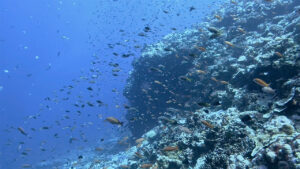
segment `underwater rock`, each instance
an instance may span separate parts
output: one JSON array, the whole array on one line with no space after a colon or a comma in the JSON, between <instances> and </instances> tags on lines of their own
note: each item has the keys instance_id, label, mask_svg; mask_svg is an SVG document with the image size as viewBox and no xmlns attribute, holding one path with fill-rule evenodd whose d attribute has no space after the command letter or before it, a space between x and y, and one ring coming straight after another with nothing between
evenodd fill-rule
<instances>
[{"instance_id":1,"label":"underwater rock","mask_svg":"<svg viewBox=\"0 0 300 169\"><path fill-rule=\"evenodd\" d=\"M150 139L156 138L154 137L158 134L153 130L151 130L144 135L145 137L146 138L152 140Z\"/></svg>"},{"instance_id":2,"label":"underwater rock","mask_svg":"<svg viewBox=\"0 0 300 169\"><path fill-rule=\"evenodd\" d=\"M291 90L290 95L289 94L288 98L280 100L275 103L275 105L282 107L286 105L291 101L292 101L293 97L294 99L296 89L294 86Z\"/></svg>"}]
</instances>

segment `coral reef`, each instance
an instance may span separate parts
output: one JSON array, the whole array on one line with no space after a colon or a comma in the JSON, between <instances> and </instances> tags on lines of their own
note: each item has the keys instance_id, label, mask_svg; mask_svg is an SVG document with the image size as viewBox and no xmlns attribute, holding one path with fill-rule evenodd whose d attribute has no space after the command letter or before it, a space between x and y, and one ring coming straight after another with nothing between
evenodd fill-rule
<instances>
[{"instance_id":1,"label":"coral reef","mask_svg":"<svg viewBox=\"0 0 300 169\"><path fill-rule=\"evenodd\" d=\"M299 81L300 69L300 43L299 38L300 2L289 0L282 1L276 0L269 2L243 1L233 3L215 12L214 16L208 17L206 22L200 24L197 28L178 33L168 35L161 42L145 47L142 56L133 63L134 68L130 75L124 95L128 98L132 110L128 111L127 118L130 122L130 128L133 134L137 138L147 131L142 137L147 140L137 150L143 156L138 163L153 164L153 167L170 169L181 168L300 168L299 147L299 110L300 85ZM179 146L177 151L163 151L166 146ZM155 134L154 140L148 136Z\"/></svg>"},{"instance_id":2,"label":"coral reef","mask_svg":"<svg viewBox=\"0 0 300 169\"><path fill-rule=\"evenodd\" d=\"M125 152L121 152L102 162L93 166L97 167L118 168L186 169L190 168L201 169L244 169L249 168L264 169L300 169L300 163L300 45L300 1L294 0L254 1L243 0L238 2L232 1L196 27L181 33L174 33L167 36L160 42L146 47L143 51L142 56L134 61L132 70L124 93L130 104L126 107L128 111L126 117L129 122L129 128L133 134L132 141L141 137L143 141Z\"/></svg>"}]
</instances>

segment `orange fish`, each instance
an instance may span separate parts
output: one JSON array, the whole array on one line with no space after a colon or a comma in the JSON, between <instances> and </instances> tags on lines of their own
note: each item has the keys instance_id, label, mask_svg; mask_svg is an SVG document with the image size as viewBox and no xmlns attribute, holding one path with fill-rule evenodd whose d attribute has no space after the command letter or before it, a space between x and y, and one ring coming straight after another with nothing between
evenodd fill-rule
<instances>
[{"instance_id":1,"label":"orange fish","mask_svg":"<svg viewBox=\"0 0 300 169\"><path fill-rule=\"evenodd\" d=\"M171 100L169 100L165 102L168 104L174 102Z\"/></svg>"},{"instance_id":2,"label":"orange fish","mask_svg":"<svg viewBox=\"0 0 300 169\"><path fill-rule=\"evenodd\" d=\"M163 151L174 151L178 150L178 146L172 147L173 146L168 146L164 148Z\"/></svg>"},{"instance_id":3,"label":"orange fish","mask_svg":"<svg viewBox=\"0 0 300 169\"><path fill-rule=\"evenodd\" d=\"M110 117L106 118L106 121L110 122L112 124L121 125L122 127L123 123L124 122L121 122L117 119L113 117Z\"/></svg>"},{"instance_id":4,"label":"orange fish","mask_svg":"<svg viewBox=\"0 0 300 169\"><path fill-rule=\"evenodd\" d=\"M144 138L140 138L135 141L138 145L139 144L142 143L145 139Z\"/></svg>"},{"instance_id":5,"label":"orange fish","mask_svg":"<svg viewBox=\"0 0 300 169\"><path fill-rule=\"evenodd\" d=\"M127 144L126 141L130 138L126 136L122 138L118 143L119 144Z\"/></svg>"},{"instance_id":6,"label":"orange fish","mask_svg":"<svg viewBox=\"0 0 300 169\"><path fill-rule=\"evenodd\" d=\"M220 22L222 20L221 16L217 15L215 15L215 19L216 17Z\"/></svg>"},{"instance_id":7,"label":"orange fish","mask_svg":"<svg viewBox=\"0 0 300 169\"><path fill-rule=\"evenodd\" d=\"M203 52L207 51L205 50L207 49L203 47L199 47L197 46L195 47Z\"/></svg>"},{"instance_id":8,"label":"orange fish","mask_svg":"<svg viewBox=\"0 0 300 169\"><path fill-rule=\"evenodd\" d=\"M275 56L276 55L280 57L283 57L283 55L279 52L275 52Z\"/></svg>"},{"instance_id":9,"label":"orange fish","mask_svg":"<svg viewBox=\"0 0 300 169\"><path fill-rule=\"evenodd\" d=\"M220 83L226 85L230 84L226 81L221 80Z\"/></svg>"},{"instance_id":10,"label":"orange fish","mask_svg":"<svg viewBox=\"0 0 300 169\"><path fill-rule=\"evenodd\" d=\"M200 121L206 126L212 129L215 127L210 123L208 121L202 120Z\"/></svg>"},{"instance_id":11,"label":"orange fish","mask_svg":"<svg viewBox=\"0 0 300 169\"><path fill-rule=\"evenodd\" d=\"M218 82L218 80L214 77L213 77L210 79L216 82Z\"/></svg>"},{"instance_id":12,"label":"orange fish","mask_svg":"<svg viewBox=\"0 0 300 169\"><path fill-rule=\"evenodd\" d=\"M139 152L135 152L135 155L139 158L143 158L143 157Z\"/></svg>"},{"instance_id":13,"label":"orange fish","mask_svg":"<svg viewBox=\"0 0 300 169\"><path fill-rule=\"evenodd\" d=\"M202 74L206 74L206 72L202 70L196 70L197 73Z\"/></svg>"},{"instance_id":14,"label":"orange fish","mask_svg":"<svg viewBox=\"0 0 300 169\"><path fill-rule=\"evenodd\" d=\"M258 78L254 78L253 80L254 82L262 87L269 87L269 84L268 84L264 81L263 80Z\"/></svg>"},{"instance_id":15,"label":"orange fish","mask_svg":"<svg viewBox=\"0 0 300 169\"><path fill-rule=\"evenodd\" d=\"M226 44L231 47L234 47L234 44L228 41L224 41L225 43Z\"/></svg>"},{"instance_id":16,"label":"orange fish","mask_svg":"<svg viewBox=\"0 0 300 169\"><path fill-rule=\"evenodd\" d=\"M237 28L239 32L240 31L242 33L246 33L246 31L245 30L241 28Z\"/></svg>"},{"instance_id":17,"label":"orange fish","mask_svg":"<svg viewBox=\"0 0 300 169\"><path fill-rule=\"evenodd\" d=\"M143 168L151 168L153 164L144 164L139 167Z\"/></svg>"},{"instance_id":18,"label":"orange fish","mask_svg":"<svg viewBox=\"0 0 300 169\"><path fill-rule=\"evenodd\" d=\"M154 80L154 83L161 85L163 84L159 81L155 80Z\"/></svg>"}]
</instances>

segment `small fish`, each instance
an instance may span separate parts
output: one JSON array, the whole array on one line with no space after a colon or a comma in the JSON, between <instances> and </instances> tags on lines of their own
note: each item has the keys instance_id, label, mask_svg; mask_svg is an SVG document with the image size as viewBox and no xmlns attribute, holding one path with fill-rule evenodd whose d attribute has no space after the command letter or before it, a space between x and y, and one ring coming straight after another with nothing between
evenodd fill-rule
<instances>
[{"instance_id":1,"label":"small fish","mask_svg":"<svg viewBox=\"0 0 300 169\"><path fill-rule=\"evenodd\" d=\"M172 119L170 119L166 117L163 116L159 118L161 120L168 123L173 124L177 124L177 121Z\"/></svg>"},{"instance_id":2,"label":"small fish","mask_svg":"<svg viewBox=\"0 0 300 169\"><path fill-rule=\"evenodd\" d=\"M198 56L196 54L192 53L188 55L191 57L196 58Z\"/></svg>"},{"instance_id":3,"label":"small fish","mask_svg":"<svg viewBox=\"0 0 300 169\"><path fill-rule=\"evenodd\" d=\"M195 7L191 6L189 9L190 12L196 9Z\"/></svg>"},{"instance_id":4,"label":"small fish","mask_svg":"<svg viewBox=\"0 0 300 169\"><path fill-rule=\"evenodd\" d=\"M269 87L269 84L268 84L264 81L263 80L258 78L254 78L253 80L254 82L262 87Z\"/></svg>"},{"instance_id":5,"label":"small fish","mask_svg":"<svg viewBox=\"0 0 300 169\"><path fill-rule=\"evenodd\" d=\"M200 50L200 51L205 52L206 50L206 48L199 46L200 47L196 46L194 47Z\"/></svg>"},{"instance_id":6,"label":"small fish","mask_svg":"<svg viewBox=\"0 0 300 169\"><path fill-rule=\"evenodd\" d=\"M139 144L142 143L145 139L144 138L140 138L135 141L138 145Z\"/></svg>"},{"instance_id":7,"label":"small fish","mask_svg":"<svg viewBox=\"0 0 300 169\"><path fill-rule=\"evenodd\" d=\"M226 85L230 84L226 81L220 80L222 81L218 81L222 84Z\"/></svg>"},{"instance_id":8,"label":"small fish","mask_svg":"<svg viewBox=\"0 0 300 169\"><path fill-rule=\"evenodd\" d=\"M117 69L112 69L112 72L120 72L122 70L120 69L115 68Z\"/></svg>"},{"instance_id":9,"label":"small fish","mask_svg":"<svg viewBox=\"0 0 300 169\"><path fill-rule=\"evenodd\" d=\"M104 148L97 147L96 146L95 151L101 152L100 151L104 150L102 149Z\"/></svg>"},{"instance_id":10,"label":"small fish","mask_svg":"<svg viewBox=\"0 0 300 169\"><path fill-rule=\"evenodd\" d=\"M214 127L212 124L207 121L203 120L201 120L201 123L210 128L213 129Z\"/></svg>"},{"instance_id":11,"label":"small fish","mask_svg":"<svg viewBox=\"0 0 300 169\"><path fill-rule=\"evenodd\" d=\"M119 140L118 144L128 144L126 143L129 138L129 137L126 136L124 137L120 140Z\"/></svg>"},{"instance_id":12,"label":"small fish","mask_svg":"<svg viewBox=\"0 0 300 169\"><path fill-rule=\"evenodd\" d=\"M135 156L137 156L139 158L143 158L143 157L139 152L135 152Z\"/></svg>"},{"instance_id":13,"label":"small fish","mask_svg":"<svg viewBox=\"0 0 300 169\"><path fill-rule=\"evenodd\" d=\"M123 59L124 58L127 58L131 56L133 56L133 54L129 54L131 53L127 54L122 54ZM139 36L141 36L140 34Z\"/></svg>"},{"instance_id":14,"label":"small fish","mask_svg":"<svg viewBox=\"0 0 300 169\"><path fill-rule=\"evenodd\" d=\"M163 84L159 81L155 80L154 80L154 83L161 85Z\"/></svg>"},{"instance_id":15,"label":"small fish","mask_svg":"<svg viewBox=\"0 0 300 169\"><path fill-rule=\"evenodd\" d=\"M183 126L179 126L179 129L184 132L187 133L191 134L193 132L188 128Z\"/></svg>"},{"instance_id":16,"label":"small fish","mask_svg":"<svg viewBox=\"0 0 300 169\"><path fill-rule=\"evenodd\" d=\"M220 34L220 32L217 28L213 27L208 27L208 29L207 27L208 31L214 34Z\"/></svg>"},{"instance_id":17,"label":"small fish","mask_svg":"<svg viewBox=\"0 0 300 169\"><path fill-rule=\"evenodd\" d=\"M26 136L28 135L22 127L20 127L16 128L20 131L20 133Z\"/></svg>"},{"instance_id":18,"label":"small fish","mask_svg":"<svg viewBox=\"0 0 300 169\"><path fill-rule=\"evenodd\" d=\"M178 146L173 147L171 146L166 146L168 147L164 147L163 150L164 151L177 151L178 150Z\"/></svg>"},{"instance_id":19,"label":"small fish","mask_svg":"<svg viewBox=\"0 0 300 169\"><path fill-rule=\"evenodd\" d=\"M139 167L142 168L150 168L154 165L152 164L143 164Z\"/></svg>"},{"instance_id":20,"label":"small fish","mask_svg":"<svg viewBox=\"0 0 300 169\"><path fill-rule=\"evenodd\" d=\"M237 5L237 2L232 0L231 1L231 3Z\"/></svg>"},{"instance_id":21,"label":"small fish","mask_svg":"<svg viewBox=\"0 0 300 169\"><path fill-rule=\"evenodd\" d=\"M117 119L113 117L110 117L106 118L106 121L110 122L112 124L121 125L122 127L123 123L124 122L121 122Z\"/></svg>"},{"instance_id":22,"label":"small fish","mask_svg":"<svg viewBox=\"0 0 300 169\"><path fill-rule=\"evenodd\" d=\"M197 104L202 107L207 107L212 106L208 103L202 102L198 102Z\"/></svg>"},{"instance_id":23,"label":"small fish","mask_svg":"<svg viewBox=\"0 0 300 169\"><path fill-rule=\"evenodd\" d=\"M20 153L25 156L28 155L28 154L29 153L25 152Z\"/></svg>"},{"instance_id":24,"label":"small fish","mask_svg":"<svg viewBox=\"0 0 300 169\"><path fill-rule=\"evenodd\" d=\"M244 34L247 32L245 30L241 28L237 28L238 31Z\"/></svg>"},{"instance_id":25,"label":"small fish","mask_svg":"<svg viewBox=\"0 0 300 169\"><path fill-rule=\"evenodd\" d=\"M216 82L218 82L218 81L215 77L211 77L211 81L212 80Z\"/></svg>"},{"instance_id":26,"label":"small fish","mask_svg":"<svg viewBox=\"0 0 300 169\"><path fill-rule=\"evenodd\" d=\"M172 100L165 101L167 102L165 103L169 104L173 102Z\"/></svg>"},{"instance_id":27,"label":"small fish","mask_svg":"<svg viewBox=\"0 0 300 169\"><path fill-rule=\"evenodd\" d=\"M71 137L69 140L69 144L73 143L72 142L77 140L77 138L75 138Z\"/></svg>"},{"instance_id":28,"label":"small fish","mask_svg":"<svg viewBox=\"0 0 300 169\"><path fill-rule=\"evenodd\" d=\"M22 168L31 168L33 166L30 164L24 164L23 163Z\"/></svg>"},{"instance_id":29,"label":"small fish","mask_svg":"<svg viewBox=\"0 0 300 169\"><path fill-rule=\"evenodd\" d=\"M96 100L96 101L98 104L102 104L104 103L100 100Z\"/></svg>"},{"instance_id":30,"label":"small fish","mask_svg":"<svg viewBox=\"0 0 300 169\"><path fill-rule=\"evenodd\" d=\"M220 22L222 19L222 17L218 15L215 15L215 19L216 17Z\"/></svg>"},{"instance_id":31,"label":"small fish","mask_svg":"<svg viewBox=\"0 0 300 169\"><path fill-rule=\"evenodd\" d=\"M283 56L280 52L275 52L275 55L280 57L284 57Z\"/></svg>"},{"instance_id":32,"label":"small fish","mask_svg":"<svg viewBox=\"0 0 300 169\"><path fill-rule=\"evenodd\" d=\"M234 44L228 41L224 41L224 43L231 47L234 47Z\"/></svg>"},{"instance_id":33,"label":"small fish","mask_svg":"<svg viewBox=\"0 0 300 169\"><path fill-rule=\"evenodd\" d=\"M95 107L93 106L95 105L89 102L86 103L91 107Z\"/></svg>"},{"instance_id":34,"label":"small fish","mask_svg":"<svg viewBox=\"0 0 300 169\"><path fill-rule=\"evenodd\" d=\"M118 67L120 65L117 63L109 63L109 65L114 67Z\"/></svg>"},{"instance_id":35,"label":"small fish","mask_svg":"<svg viewBox=\"0 0 300 169\"><path fill-rule=\"evenodd\" d=\"M124 108L127 109L131 108L129 107L131 106L129 106L125 104L124 103Z\"/></svg>"},{"instance_id":36,"label":"small fish","mask_svg":"<svg viewBox=\"0 0 300 169\"><path fill-rule=\"evenodd\" d=\"M146 26L145 28L144 26L144 32L149 32L151 30L150 27Z\"/></svg>"},{"instance_id":37,"label":"small fish","mask_svg":"<svg viewBox=\"0 0 300 169\"><path fill-rule=\"evenodd\" d=\"M142 32L137 35L142 37L147 35Z\"/></svg>"},{"instance_id":38,"label":"small fish","mask_svg":"<svg viewBox=\"0 0 300 169\"><path fill-rule=\"evenodd\" d=\"M169 48L164 48L164 51L168 51L168 52L173 50Z\"/></svg>"},{"instance_id":39,"label":"small fish","mask_svg":"<svg viewBox=\"0 0 300 169\"><path fill-rule=\"evenodd\" d=\"M48 130L50 128L46 126L45 126L40 129Z\"/></svg>"},{"instance_id":40,"label":"small fish","mask_svg":"<svg viewBox=\"0 0 300 169\"><path fill-rule=\"evenodd\" d=\"M189 78L185 76L180 76L179 79L185 81L192 82L192 79Z\"/></svg>"}]
</instances>

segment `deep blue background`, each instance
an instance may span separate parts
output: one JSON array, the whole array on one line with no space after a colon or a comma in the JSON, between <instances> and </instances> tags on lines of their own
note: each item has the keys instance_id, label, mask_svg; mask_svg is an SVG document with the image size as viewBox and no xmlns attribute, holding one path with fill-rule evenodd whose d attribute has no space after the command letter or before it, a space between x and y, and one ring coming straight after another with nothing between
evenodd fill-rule
<instances>
[{"instance_id":1,"label":"deep blue background","mask_svg":"<svg viewBox=\"0 0 300 169\"><path fill-rule=\"evenodd\" d=\"M159 41L163 36L173 32L170 28L177 28L178 32L201 22L220 2L208 0L204 1L193 0L189 1L180 0L172 1L158 1L121 0L117 1L107 0L75 0L69 1L27 0L12 0L6 1L2 0L0 4L0 86L4 86L0 93L0 168L19 168L23 163L35 164L43 160L49 160L65 157L76 157L81 150L96 146L100 138L111 139L128 135L128 133L121 133L121 129L111 125L98 118L98 114L102 114L103 118L113 115L123 121L126 112L122 106L126 101L122 94L131 66L131 61L140 54L140 49L134 49L135 44L141 46ZM103 101L106 105L99 107L87 107L82 110L83 114L79 117L73 105L78 99L79 94L84 101L94 101L95 97ZM92 77L91 68L98 69L102 75L96 80L96 84L90 84L81 77ZM121 71L117 77L113 76L108 62L119 63ZM146 37L137 36L145 26L149 26L151 30ZM74 87L69 95L58 90L70 84ZM136 55L127 58L112 55L113 51L120 54L130 52ZM96 56L100 59L100 63L94 66L90 64ZM27 138L15 128L22 127L28 134ZM25 156L20 154L27 148L33 149ZM88 142L83 142L79 133L84 133ZM85 90L90 86L101 89L92 91ZM110 49L107 44L113 44L122 43ZM74 137L79 139L70 144L69 139ZM50 130L41 130L42 126L49 126ZM70 98L67 102L62 100L66 96ZM53 138L54 133L58 133L59 138ZM188 11L192 5L196 10ZM113 88L117 89L118 93L112 92ZM71 119L63 119L66 114ZM56 121L60 121L61 125L57 125ZM48 96L50 101L44 100ZM40 151L43 147L47 151ZM164 14L163 9L169 12ZM70 114L64 111L71 110ZM91 99L91 94L96 96ZM119 32L120 28L125 32ZM74 82L75 78L80 82ZM115 108L118 104L121 108ZM35 115L36 119L30 118ZM35 127L36 131L30 129Z\"/></svg>"}]
</instances>

